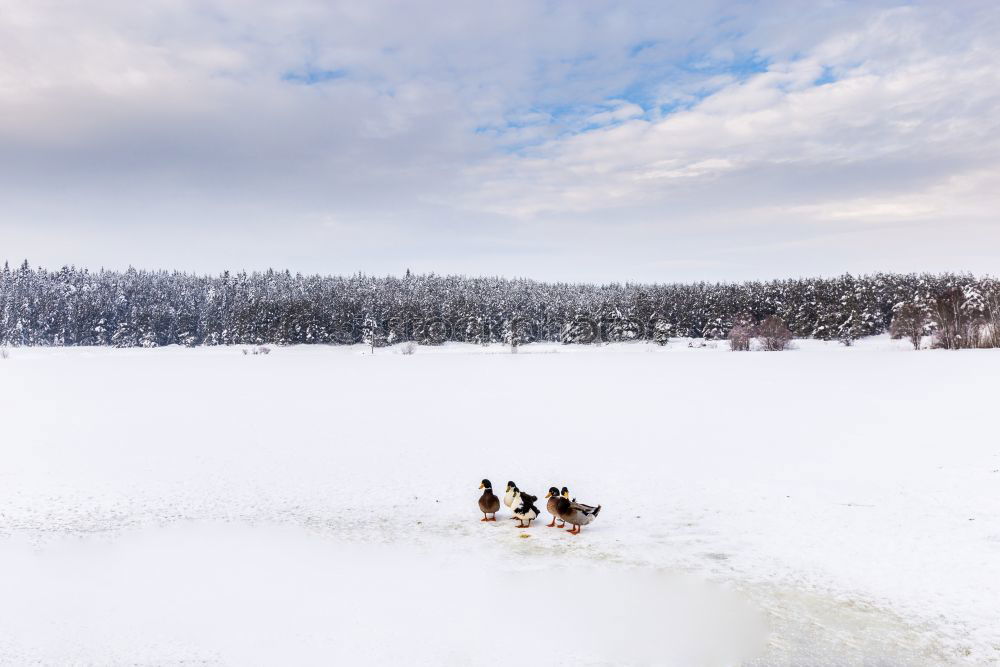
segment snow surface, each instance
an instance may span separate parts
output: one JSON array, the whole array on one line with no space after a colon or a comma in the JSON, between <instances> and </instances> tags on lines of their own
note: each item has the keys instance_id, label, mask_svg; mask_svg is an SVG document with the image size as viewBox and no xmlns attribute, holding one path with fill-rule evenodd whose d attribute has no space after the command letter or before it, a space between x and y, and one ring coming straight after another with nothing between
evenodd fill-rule
<instances>
[{"instance_id":1,"label":"snow surface","mask_svg":"<svg viewBox=\"0 0 1000 667\"><path fill-rule=\"evenodd\" d=\"M240 348L156 349L13 349L0 370L0 663L91 664L713 664L988 664L1000 661L1000 453L996 416L1000 353L993 350L919 351L880 336L853 346L800 340L786 353L729 353L723 345L674 339L665 349L646 344L504 348L453 344L405 355L397 348L301 346L245 357ZM476 501L483 476L501 491L509 478L540 498L552 484L603 508L597 520L576 537L538 522L519 531L503 507L495 523L481 523Z\"/></svg>"}]
</instances>

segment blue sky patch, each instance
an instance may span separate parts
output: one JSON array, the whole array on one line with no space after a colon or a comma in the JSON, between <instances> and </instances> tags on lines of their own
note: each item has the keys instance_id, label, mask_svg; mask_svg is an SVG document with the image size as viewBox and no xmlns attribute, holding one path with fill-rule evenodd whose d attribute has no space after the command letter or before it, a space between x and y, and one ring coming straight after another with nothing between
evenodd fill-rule
<instances>
[{"instance_id":1,"label":"blue sky patch","mask_svg":"<svg viewBox=\"0 0 1000 667\"><path fill-rule=\"evenodd\" d=\"M284 73L281 77L283 81L304 85L314 85L342 78L347 75L346 70L340 69L328 69L318 68L311 66L307 66L299 70L291 70Z\"/></svg>"},{"instance_id":2,"label":"blue sky patch","mask_svg":"<svg viewBox=\"0 0 1000 667\"><path fill-rule=\"evenodd\" d=\"M823 73L814 81L814 85L819 86L835 82L839 79L838 78L831 67L823 67Z\"/></svg>"}]
</instances>

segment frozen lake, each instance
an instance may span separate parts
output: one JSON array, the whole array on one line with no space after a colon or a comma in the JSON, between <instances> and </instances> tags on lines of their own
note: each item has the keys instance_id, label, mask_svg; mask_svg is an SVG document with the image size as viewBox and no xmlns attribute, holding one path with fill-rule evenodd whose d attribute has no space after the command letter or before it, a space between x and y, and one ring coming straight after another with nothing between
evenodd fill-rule
<instances>
[{"instance_id":1,"label":"frozen lake","mask_svg":"<svg viewBox=\"0 0 1000 667\"><path fill-rule=\"evenodd\" d=\"M158 349L15 349L0 364L0 662L117 664L372 664L495 664L506 660L529 664L981 664L1000 659L1000 450L994 413L1000 354L993 350L916 352L880 337L849 348L810 340L785 353L730 353L723 348L626 344L599 347L530 345L518 352L456 344L402 355L399 348L279 347L266 356L244 356L240 348ZM480 523L476 501L483 476L501 491L508 478L541 497L550 485L567 485L581 501L604 505L599 519L576 538L538 522L520 531L501 513L496 523Z\"/></svg>"}]
</instances>

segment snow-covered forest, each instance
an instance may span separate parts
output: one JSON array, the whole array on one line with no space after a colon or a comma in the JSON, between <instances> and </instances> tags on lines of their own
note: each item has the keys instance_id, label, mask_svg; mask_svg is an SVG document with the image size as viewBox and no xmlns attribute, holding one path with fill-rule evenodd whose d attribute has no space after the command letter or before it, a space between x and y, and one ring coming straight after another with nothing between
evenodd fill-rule
<instances>
[{"instance_id":1,"label":"snow-covered forest","mask_svg":"<svg viewBox=\"0 0 1000 667\"><path fill-rule=\"evenodd\" d=\"M547 283L524 279L426 275L397 277L305 275L274 271L206 276L160 271L96 271L67 267L52 271L33 267L26 261L18 268L0 270L0 346L157 346L174 345L337 343L388 344L405 341L431 344L449 341L520 344L538 341L578 343L648 340L662 343L671 337L725 338L735 326L751 325L773 315L783 320L794 337L849 341L889 330L893 317L904 309L924 335L938 333L945 347L995 346L1000 306L1000 281L963 274L883 274L778 280L767 282L670 284L585 284Z\"/></svg>"}]
</instances>

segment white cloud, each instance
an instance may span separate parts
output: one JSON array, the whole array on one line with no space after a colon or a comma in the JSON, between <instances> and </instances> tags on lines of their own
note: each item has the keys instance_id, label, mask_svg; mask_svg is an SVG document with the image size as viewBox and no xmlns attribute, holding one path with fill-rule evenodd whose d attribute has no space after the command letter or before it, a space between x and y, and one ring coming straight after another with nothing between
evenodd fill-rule
<instances>
[{"instance_id":1,"label":"white cloud","mask_svg":"<svg viewBox=\"0 0 1000 667\"><path fill-rule=\"evenodd\" d=\"M613 108L590 115L586 120L586 125L591 126L601 126L623 121L643 116L645 112L639 105L620 100L612 100Z\"/></svg>"},{"instance_id":2,"label":"white cloud","mask_svg":"<svg viewBox=\"0 0 1000 667\"><path fill-rule=\"evenodd\" d=\"M980 240L997 237L993 190L1000 168L999 10L991 3L810 4L778 0L745 6L721 2L680 4L667 13L657 1L621 5L420 3L176 1L66 3L60 0L10 0L0 16L0 237L10 259L115 266L131 264L212 270L273 265L328 271L423 269L578 279L674 279L712 268L718 278L797 272L850 270L963 268L994 271ZM313 86L282 80L289 72L336 71L344 75ZM905 247L886 253L892 227L912 225ZM738 72L748 60L768 63L766 73ZM973 229L965 242L944 235Z\"/></svg>"},{"instance_id":3,"label":"white cloud","mask_svg":"<svg viewBox=\"0 0 1000 667\"><path fill-rule=\"evenodd\" d=\"M687 202L693 177L715 185L703 196L727 199L740 210L760 195L730 189L730 182L767 169L771 182L761 183L769 200L797 202L805 197L823 200L845 197L850 200L919 197L921 190L960 176L967 171L1000 170L1000 77L993 63L1000 61L1000 48L985 45L974 38L962 50L940 49L933 39L938 26L933 17L909 12L892 12L857 33L835 36L794 60L778 62L744 82L732 82L690 109L650 122L637 122L556 139L531 151L530 156L503 156L469 173L467 205L502 214L540 218L554 211L579 212L620 207L624 204ZM804 192L788 191L805 169L818 170ZM878 59L852 64L870 41L878 42ZM814 82L830 66L842 71L839 80L818 87ZM875 217L907 209L906 205L869 205ZM863 182L845 186L853 171L881 169ZM947 217L953 209L934 206L925 200L920 211ZM897 30L909 36L897 41L901 54L887 48ZM991 210L993 200L979 200L981 209ZM810 209L800 205L792 208L798 215Z\"/></svg>"}]
</instances>

